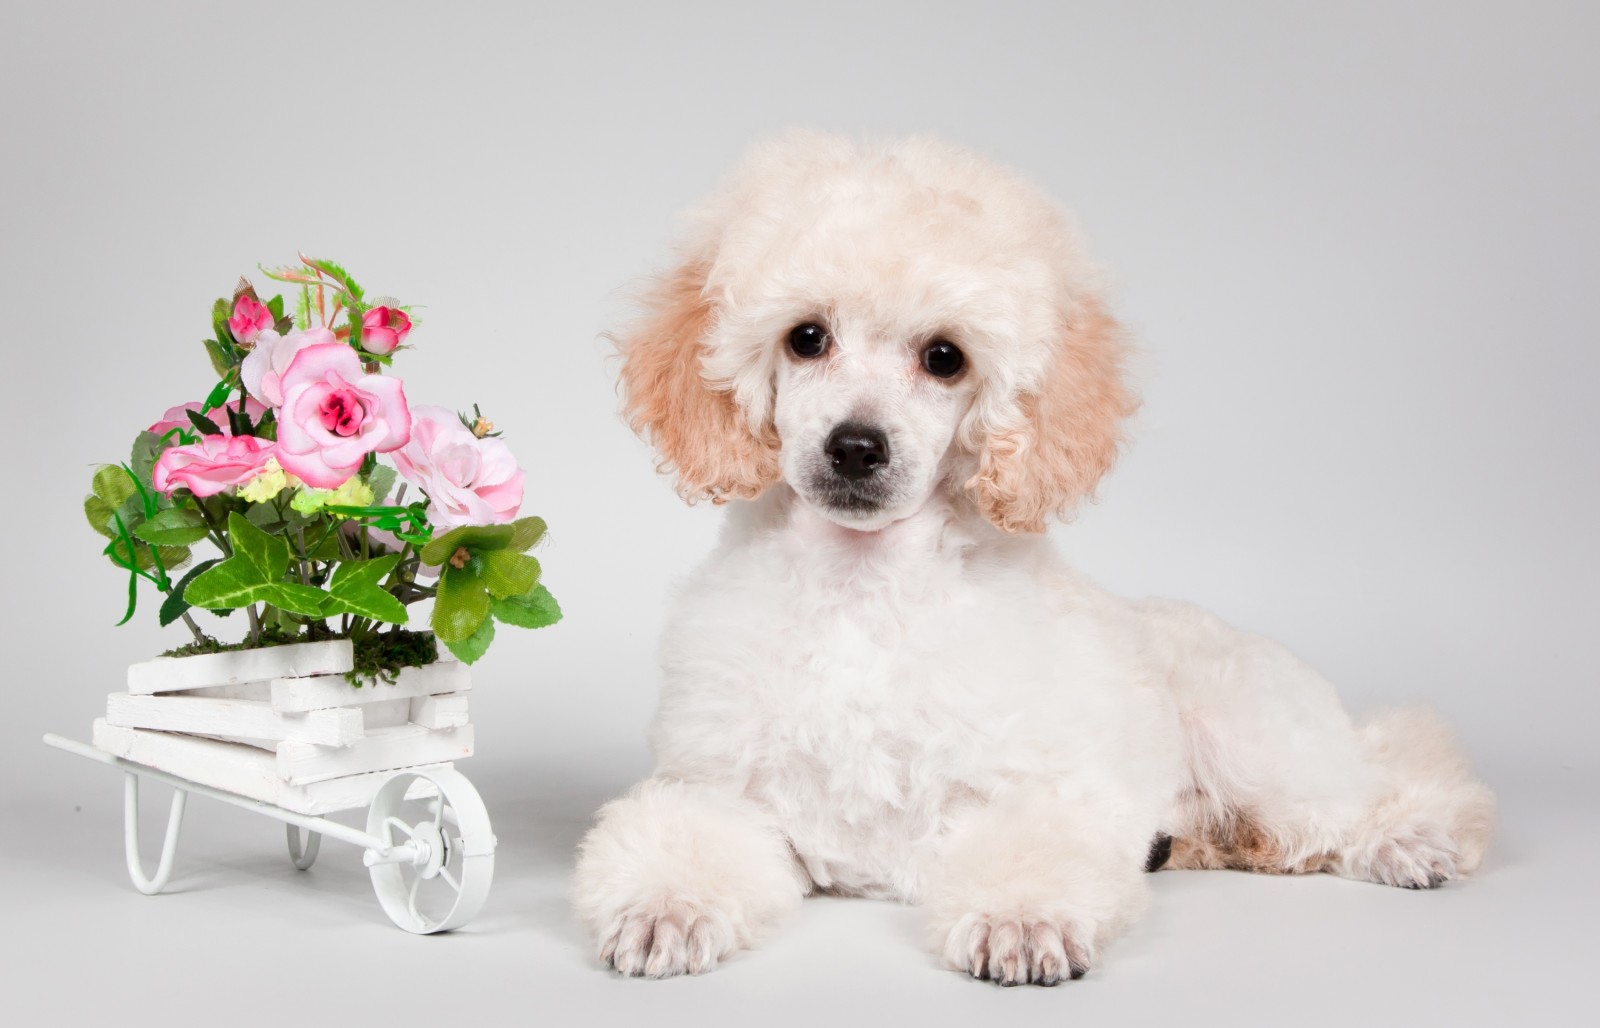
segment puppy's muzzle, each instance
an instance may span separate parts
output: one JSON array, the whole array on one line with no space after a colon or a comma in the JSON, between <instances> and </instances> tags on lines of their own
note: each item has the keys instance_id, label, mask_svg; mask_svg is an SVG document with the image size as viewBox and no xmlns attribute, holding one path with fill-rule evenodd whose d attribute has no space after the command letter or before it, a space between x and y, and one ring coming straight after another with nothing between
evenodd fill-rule
<instances>
[{"instance_id":1,"label":"puppy's muzzle","mask_svg":"<svg viewBox=\"0 0 1600 1028\"><path fill-rule=\"evenodd\" d=\"M890 458L888 442L883 432L874 427L855 422L845 422L836 427L829 436L824 446L833 474L852 483L864 482L888 467Z\"/></svg>"}]
</instances>

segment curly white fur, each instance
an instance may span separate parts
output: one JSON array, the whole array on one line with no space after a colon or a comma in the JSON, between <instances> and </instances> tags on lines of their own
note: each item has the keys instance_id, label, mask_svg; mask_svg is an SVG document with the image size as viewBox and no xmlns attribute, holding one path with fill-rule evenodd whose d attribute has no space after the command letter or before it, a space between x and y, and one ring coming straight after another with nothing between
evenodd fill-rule
<instances>
[{"instance_id":1,"label":"curly white fur","mask_svg":"<svg viewBox=\"0 0 1600 1028\"><path fill-rule=\"evenodd\" d=\"M1155 840L1170 836L1172 866L1318 871L1424 888L1477 868L1492 830L1492 801L1430 713L1407 711L1356 728L1327 682L1281 648L1181 602L1124 602L1080 578L1033 529L1086 494L1115 453L1118 421L1133 407L1118 378L1120 342L1064 214L1024 182L968 152L926 140L872 147L801 133L760 148L700 215L683 263L647 323L624 345L630 413L692 495L756 497L731 507L723 539L675 603L663 652L665 684L654 731L656 776L602 810L581 851L572 895L604 958L622 972L655 976L704 971L743 946L811 889L925 903L936 949L952 967L1005 983L1052 983L1083 974L1147 901L1142 868ZM846 420L881 429L889 455L871 490L844 504L829 466L829 433ZM958 344L969 364L949 380L924 372L919 353L934 339ZM808 321L827 328L828 352L808 360L785 349L789 330Z\"/></svg>"}]
</instances>

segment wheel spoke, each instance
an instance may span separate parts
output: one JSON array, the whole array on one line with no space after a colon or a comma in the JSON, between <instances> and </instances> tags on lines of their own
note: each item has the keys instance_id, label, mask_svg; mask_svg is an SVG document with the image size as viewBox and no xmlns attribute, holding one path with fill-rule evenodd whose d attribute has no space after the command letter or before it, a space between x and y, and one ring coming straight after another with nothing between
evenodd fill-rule
<instances>
[{"instance_id":1,"label":"wheel spoke","mask_svg":"<svg viewBox=\"0 0 1600 1028\"><path fill-rule=\"evenodd\" d=\"M390 816L385 819L385 825L393 827L404 833L407 838L414 838L415 834L414 829L405 822L395 816Z\"/></svg>"},{"instance_id":2,"label":"wheel spoke","mask_svg":"<svg viewBox=\"0 0 1600 1028\"><path fill-rule=\"evenodd\" d=\"M433 822L434 828L439 828L442 824L444 818L446 806L442 793L438 798L434 813Z\"/></svg>"},{"instance_id":3,"label":"wheel spoke","mask_svg":"<svg viewBox=\"0 0 1600 1028\"><path fill-rule=\"evenodd\" d=\"M439 876L443 878L452 888L458 895L461 891L461 884L450 872L447 868L441 867L439 871Z\"/></svg>"},{"instance_id":4,"label":"wheel spoke","mask_svg":"<svg viewBox=\"0 0 1600 1028\"><path fill-rule=\"evenodd\" d=\"M417 909L417 902L418 894L422 881L422 877L418 876L413 879L408 898L408 910L411 916L420 921L421 917Z\"/></svg>"}]
</instances>

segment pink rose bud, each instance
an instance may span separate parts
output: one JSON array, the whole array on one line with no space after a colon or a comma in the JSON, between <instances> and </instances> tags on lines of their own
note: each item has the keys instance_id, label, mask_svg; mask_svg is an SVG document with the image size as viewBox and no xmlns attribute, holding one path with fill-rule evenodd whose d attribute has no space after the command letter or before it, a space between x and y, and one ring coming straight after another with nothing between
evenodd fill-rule
<instances>
[{"instance_id":1,"label":"pink rose bud","mask_svg":"<svg viewBox=\"0 0 1600 1028\"><path fill-rule=\"evenodd\" d=\"M228 321L228 327L235 340L242 345L252 345L261 332L272 327L275 322L269 309L247 294L241 294L236 299L233 310L233 314Z\"/></svg>"},{"instance_id":2,"label":"pink rose bud","mask_svg":"<svg viewBox=\"0 0 1600 1028\"><path fill-rule=\"evenodd\" d=\"M362 348L368 352L379 355L388 355L401 344L412 327L408 316L402 309L379 305L367 311L362 319Z\"/></svg>"}]
</instances>

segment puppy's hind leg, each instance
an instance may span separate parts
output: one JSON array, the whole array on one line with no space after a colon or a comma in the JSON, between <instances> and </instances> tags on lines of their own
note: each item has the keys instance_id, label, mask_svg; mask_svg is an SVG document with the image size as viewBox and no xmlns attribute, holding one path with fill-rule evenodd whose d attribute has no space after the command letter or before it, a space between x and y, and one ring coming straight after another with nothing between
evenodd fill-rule
<instances>
[{"instance_id":1,"label":"puppy's hind leg","mask_svg":"<svg viewBox=\"0 0 1600 1028\"><path fill-rule=\"evenodd\" d=\"M772 920L798 903L809 887L783 835L769 816L731 789L654 777L603 807L582 843L570 894L577 914L597 938L599 957L623 974L656 978L706 972L741 947L749 946Z\"/></svg>"},{"instance_id":2,"label":"puppy's hind leg","mask_svg":"<svg viewBox=\"0 0 1600 1028\"><path fill-rule=\"evenodd\" d=\"M1231 868L1271 873L1322 871L1409 888L1431 887L1477 868L1492 830L1493 794L1470 775L1466 763L1435 716L1425 710L1398 711L1359 728L1351 723L1330 683L1271 640L1235 630L1208 613L1184 604L1156 601L1139 604L1151 629L1151 649L1172 687L1184 728L1190 781L1166 827L1174 837L1168 868Z\"/></svg>"},{"instance_id":3,"label":"puppy's hind leg","mask_svg":"<svg viewBox=\"0 0 1600 1028\"><path fill-rule=\"evenodd\" d=\"M1493 834L1495 801L1490 789L1472 776L1466 760L1443 722L1427 707L1391 711L1360 726L1356 731L1367 760L1382 771L1383 788L1364 819L1348 833L1341 847L1326 869L1344 876L1410 888L1432 888L1446 880L1471 874L1480 864Z\"/></svg>"}]
</instances>

